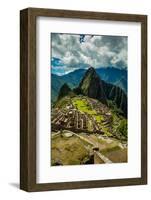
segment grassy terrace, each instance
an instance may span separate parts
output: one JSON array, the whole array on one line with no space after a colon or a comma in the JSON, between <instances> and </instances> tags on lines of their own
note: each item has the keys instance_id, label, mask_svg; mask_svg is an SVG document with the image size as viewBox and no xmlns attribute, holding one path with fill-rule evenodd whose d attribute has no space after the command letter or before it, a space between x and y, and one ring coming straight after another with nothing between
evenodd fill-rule
<instances>
[{"instance_id":1,"label":"grassy terrace","mask_svg":"<svg viewBox=\"0 0 151 200\"><path fill-rule=\"evenodd\" d=\"M65 108L68 104L69 102L70 104L70 98L68 97L66 97L56 102L55 107L60 108L60 109Z\"/></svg>"},{"instance_id":2,"label":"grassy terrace","mask_svg":"<svg viewBox=\"0 0 151 200\"><path fill-rule=\"evenodd\" d=\"M96 121L100 127L100 128L104 133L105 135L110 137L110 136L114 135L113 134L105 124L104 126L104 118L103 114L99 113L97 113L95 109L92 108L85 98L79 97L74 97L73 99L72 97L72 102L75 108L76 107L80 112L85 113L92 116ZM112 131L116 132L117 128L117 127L119 124L121 119L119 119L113 112L112 114L113 120L111 124ZM89 124L88 126L90 131L91 129L91 120L89 120Z\"/></svg>"},{"instance_id":3,"label":"grassy terrace","mask_svg":"<svg viewBox=\"0 0 151 200\"><path fill-rule=\"evenodd\" d=\"M82 99L74 98L73 100L73 104L79 111L89 114L94 117L97 122L100 123L104 120L103 114L102 116L101 113L97 113L96 110L92 109L90 105L89 104L86 99Z\"/></svg>"},{"instance_id":4,"label":"grassy terrace","mask_svg":"<svg viewBox=\"0 0 151 200\"><path fill-rule=\"evenodd\" d=\"M83 112L92 116L93 116L98 123L101 124L102 120L104 120L104 119L103 115L97 113L96 110L92 109L90 105L89 104L86 99L82 98L84 99L80 98L73 98L72 101L73 105L81 112Z\"/></svg>"},{"instance_id":5,"label":"grassy terrace","mask_svg":"<svg viewBox=\"0 0 151 200\"><path fill-rule=\"evenodd\" d=\"M73 98L72 103L73 101L73 105L80 111L91 115L96 115L97 114L96 111L91 108L89 104L88 104L86 99Z\"/></svg>"}]
</instances>

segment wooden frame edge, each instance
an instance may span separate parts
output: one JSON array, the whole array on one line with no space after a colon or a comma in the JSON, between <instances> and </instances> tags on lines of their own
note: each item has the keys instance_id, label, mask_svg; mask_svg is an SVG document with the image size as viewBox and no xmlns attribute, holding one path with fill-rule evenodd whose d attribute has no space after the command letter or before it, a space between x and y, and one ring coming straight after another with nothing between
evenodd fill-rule
<instances>
[{"instance_id":1,"label":"wooden frame edge","mask_svg":"<svg viewBox=\"0 0 151 200\"><path fill-rule=\"evenodd\" d=\"M28 140L28 134L27 136L28 128L28 67L25 66L28 66L28 9L24 10L23 9L20 13L20 189L26 190L27 192L29 183L28 176L28 172L29 168L28 167L28 150L27 152L28 146L27 142Z\"/></svg>"},{"instance_id":2,"label":"wooden frame edge","mask_svg":"<svg viewBox=\"0 0 151 200\"><path fill-rule=\"evenodd\" d=\"M36 144L36 64L35 62L36 58L36 54L34 53L36 49L36 40L35 36L36 30L35 18L31 15L30 9L25 9L20 12L20 189L27 191L31 191L36 183L36 148L35 150Z\"/></svg>"},{"instance_id":3,"label":"wooden frame edge","mask_svg":"<svg viewBox=\"0 0 151 200\"><path fill-rule=\"evenodd\" d=\"M147 146L148 146L147 141L147 120L148 122L147 115L147 36L147 15L145 15L141 23L141 61L141 176L145 184L147 184Z\"/></svg>"}]
</instances>

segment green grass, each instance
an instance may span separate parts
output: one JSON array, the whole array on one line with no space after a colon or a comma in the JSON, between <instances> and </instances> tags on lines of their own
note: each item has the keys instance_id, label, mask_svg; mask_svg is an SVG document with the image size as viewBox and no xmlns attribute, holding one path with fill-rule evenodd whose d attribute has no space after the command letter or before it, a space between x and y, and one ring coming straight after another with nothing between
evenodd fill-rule
<instances>
[{"instance_id":1,"label":"green grass","mask_svg":"<svg viewBox=\"0 0 151 200\"><path fill-rule=\"evenodd\" d=\"M95 118L95 119L100 126L100 127L103 131L106 136L112 136L112 135L108 130L108 128L104 127L102 123L102 122L104 119L103 115L100 114L95 111L97 110L92 109L88 103L86 99L74 98L72 100L74 106L81 112L83 112L90 115ZM89 123L88 129L91 130L91 127Z\"/></svg>"},{"instance_id":2,"label":"green grass","mask_svg":"<svg viewBox=\"0 0 151 200\"><path fill-rule=\"evenodd\" d=\"M71 101L73 101L73 105L80 111L90 115L93 116L98 123L101 123L104 118L103 117L101 114L97 114L97 112L95 110L91 108L86 99L79 99L75 98Z\"/></svg>"},{"instance_id":3,"label":"green grass","mask_svg":"<svg viewBox=\"0 0 151 200\"><path fill-rule=\"evenodd\" d=\"M73 101L73 104L79 111L92 115L96 114L96 111L92 109L85 99L79 99L75 98L71 101Z\"/></svg>"},{"instance_id":4,"label":"green grass","mask_svg":"<svg viewBox=\"0 0 151 200\"><path fill-rule=\"evenodd\" d=\"M113 136L112 133L110 133L107 127L101 126L102 130L104 133L104 135L109 137Z\"/></svg>"},{"instance_id":5,"label":"green grass","mask_svg":"<svg viewBox=\"0 0 151 200\"><path fill-rule=\"evenodd\" d=\"M65 108L69 103L70 105L70 98L69 97L65 97L61 99L55 103L54 107L62 109L63 108Z\"/></svg>"},{"instance_id":6,"label":"green grass","mask_svg":"<svg viewBox=\"0 0 151 200\"><path fill-rule=\"evenodd\" d=\"M104 117L102 115L98 115L98 114L94 116L97 122L100 123L104 120Z\"/></svg>"}]
</instances>

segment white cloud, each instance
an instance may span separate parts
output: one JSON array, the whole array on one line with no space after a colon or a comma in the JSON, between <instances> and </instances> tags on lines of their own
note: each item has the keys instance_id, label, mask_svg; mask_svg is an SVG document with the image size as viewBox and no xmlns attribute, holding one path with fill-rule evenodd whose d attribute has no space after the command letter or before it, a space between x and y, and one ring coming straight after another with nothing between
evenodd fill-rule
<instances>
[{"instance_id":1,"label":"white cloud","mask_svg":"<svg viewBox=\"0 0 151 200\"><path fill-rule=\"evenodd\" d=\"M70 70L70 68L76 68L76 66L80 63L88 64L96 68L99 67L107 67L111 65L115 67L122 68L126 68L127 66L127 37L113 36L95 36L87 35L84 37L84 41L80 43L80 35L62 34L53 33L52 36L52 57L60 58L65 65L67 70Z\"/></svg>"}]
</instances>

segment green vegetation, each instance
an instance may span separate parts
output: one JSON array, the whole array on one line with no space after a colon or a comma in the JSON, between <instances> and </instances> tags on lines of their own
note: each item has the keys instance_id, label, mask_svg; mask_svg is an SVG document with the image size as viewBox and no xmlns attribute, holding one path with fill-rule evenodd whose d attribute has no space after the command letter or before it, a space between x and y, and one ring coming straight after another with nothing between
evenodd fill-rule
<instances>
[{"instance_id":1,"label":"green vegetation","mask_svg":"<svg viewBox=\"0 0 151 200\"><path fill-rule=\"evenodd\" d=\"M127 120L126 119L122 119L120 122L119 126L117 128L117 132L118 132L127 138Z\"/></svg>"},{"instance_id":2,"label":"green vegetation","mask_svg":"<svg viewBox=\"0 0 151 200\"><path fill-rule=\"evenodd\" d=\"M91 74L92 76L91 72L90 74L89 72L83 81L83 83L81 87L81 88L84 94L88 95L88 88L90 84L91 80L95 77L92 78Z\"/></svg>"},{"instance_id":3,"label":"green vegetation","mask_svg":"<svg viewBox=\"0 0 151 200\"><path fill-rule=\"evenodd\" d=\"M86 99L77 98L73 98L75 99L72 99L73 104L79 111L92 115L96 114L96 111L92 109L91 108Z\"/></svg>"},{"instance_id":4,"label":"green vegetation","mask_svg":"<svg viewBox=\"0 0 151 200\"><path fill-rule=\"evenodd\" d=\"M114 135L109 131L109 129L107 127L102 126L102 130L104 133L104 135L110 137Z\"/></svg>"},{"instance_id":5,"label":"green vegetation","mask_svg":"<svg viewBox=\"0 0 151 200\"><path fill-rule=\"evenodd\" d=\"M109 117L109 122L105 122L108 120L106 119L105 119L104 115L100 113L97 113L96 110L91 107L88 101L89 100L84 97L78 97L80 96L72 98L72 102L75 108L79 110L80 112L85 113L89 115L94 118L100 127L100 131L101 129L103 131L105 136L111 137L114 135L116 135L120 140L121 136L127 138L127 118L126 120L123 116L119 115L120 111L114 104L114 103L109 102L110 104L110 110L111 114ZM91 130L91 125L92 125L89 120L88 126L88 130L92 131Z\"/></svg>"},{"instance_id":6,"label":"green vegetation","mask_svg":"<svg viewBox=\"0 0 151 200\"><path fill-rule=\"evenodd\" d=\"M114 136L118 138L118 139L127 140L127 119L126 119L122 116L118 114L117 113L115 110L110 108L110 111L111 115L106 118L106 116L92 108L91 105L88 100L88 96L87 98L82 96L73 96L71 99L70 96L67 96L63 98L56 102L55 107L61 109L66 109L66 106L71 104L72 103L74 107L82 113L84 113L93 118L97 123L100 127L100 129L104 134L106 136L110 137ZM93 130L92 122L90 119L88 122L88 130L91 131Z\"/></svg>"},{"instance_id":7,"label":"green vegetation","mask_svg":"<svg viewBox=\"0 0 151 200\"><path fill-rule=\"evenodd\" d=\"M63 109L64 108L70 103L70 101L69 97L65 97L61 99L55 103L54 107Z\"/></svg>"},{"instance_id":8,"label":"green vegetation","mask_svg":"<svg viewBox=\"0 0 151 200\"><path fill-rule=\"evenodd\" d=\"M122 114L123 116L123 113L121 109L119 108L117 108L117 106L113 101L109 100L107 101L108 103L108 105L111 110L112 108L112 112L119 116L119 118Z\"/></svg>"},{"instance_id":9,"label":"green vegetation","mask_svg":"<svg viewBox=\"0 0 151 200\"><path fill-rule=\"evenodd\" d=\"M94 116L97 122L100 123L104 120L104 119L103 115L96 115Z\"/></svg>"},{"instance_id":10,"label":"green vegetation","mask_svg":"<svg viewBox=\"0 0 151 200\"><path fill-rule=\"evenodd\" d=\"M76 98L76 97L72 99L73 105L81 112L83 112L92 116L97 122L97 124L98 122L100 126L100 130L102 128L102 124L101 124L104 119L103 115L97 113L96 110L92 109L90 105L87 101L87 100L83 98L84 99L80 98ZM88 128L91 132L91 122L89 122L88 124ZM108 134L109 136L109 133Z\"/></svg>"},{"instance_id":11,"label":"green vegetation","mask_svg":"<svg viewBox=\"0 0 151 200\"><path fill-rule=\"evenodd\" d=\"M101 123L104 119L103 115L97 113L96 110L92 109L90 105L87 101L86 99L78 98L76 97L72 99L73 105L81 112L83 112L90 115L95 118L95 120L99 123Z\"/></svg>"}]
</instances>

